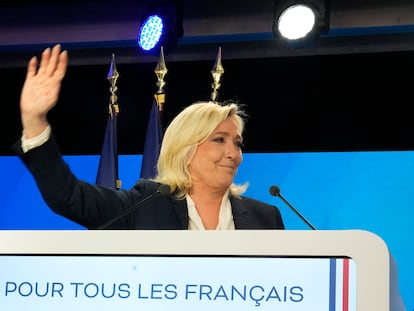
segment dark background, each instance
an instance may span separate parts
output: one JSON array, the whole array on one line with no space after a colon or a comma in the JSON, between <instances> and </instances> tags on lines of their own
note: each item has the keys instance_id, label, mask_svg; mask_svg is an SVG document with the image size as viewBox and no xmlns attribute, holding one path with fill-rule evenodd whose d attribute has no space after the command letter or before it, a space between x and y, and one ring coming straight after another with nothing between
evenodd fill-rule
<instances>
[{"instance_id":1,"label":"dark background","mask_svg":"<svg viewBox=\"0 0 414 311\"><path fill-rule=\"evenodd\" d=\"M218 48L222 47L222 62L225 72L222 77L219 100L234 99L244 105L249 116L245 136L245 152L330 151L359 150L414 150L412 111L414 76L414 42L411 24L386 25L371 27L335 26L335 17L346 13L353 18L372 8L386 17L389 9L390 19L404 11L403 4L397 3L399 11L380 2L367 1L361 9L349 2L337 1L332 6L332 29L312 47L291 49L279 44L265 31L248 35L250 23L244 24L244 35L215 33L215 29L222 29L224 22L216 18L226 14L235 19L244 14L222 10L204 12L208 22L211 13L212 30L208 33L184 35L177 48L165 57L168 70L165 89L167 97L163 119L164 127L184 107L198 100L209 100L212 80L210 72L215 62ZM59 42L69 51L69 68L63 83L59 104L48 114L63 154L99 154L107 118L107 106L109 102L109 83L106 79L113 52L119 73L117 96L120 112L118 124L119 154L133 154L142 153L149 111L156 85L155 68L159 57L142 55L135 47L134 39L106 40L90 37L89 41L78 41L71 27L89 22L96 25L105 17L112 16L105 22L112 23L124 17L123 22L137 16L120 3L115 10L109 8L109 1L95 2L63 1L58 5L48 1L41 1L34 7L29 1L5 1L3 5L0 35L0 80L2 88L2 120L0 130L4 137L0 146L0 155L12 155L10 146L21 134L18 106L20 90L25 76L25 66L32 55L39 56L43 48ZM46 8L50 18L38 18L42 8ZM195 9L186 7L188 15L194 12L193 18L200 18ZM96 5L95 15L83 8L90 8ZM85 26L85 32L92 31Z\"/></svg>"}]
</instances>

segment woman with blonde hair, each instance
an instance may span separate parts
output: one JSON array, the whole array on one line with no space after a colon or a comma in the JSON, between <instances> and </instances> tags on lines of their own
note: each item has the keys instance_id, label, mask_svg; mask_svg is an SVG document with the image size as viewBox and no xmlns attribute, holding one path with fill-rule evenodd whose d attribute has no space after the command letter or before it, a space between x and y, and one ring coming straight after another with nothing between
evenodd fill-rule
<instances>
[{"instance_id":1,"label":"woman with blonde hair","mask_svg":"<svg viewBox=\"0 0 414 311\"><path fill-rule=\"evenodd\" d=\"M47 119L47 114L57 102L62 80L66 72L68 61L67 52L60 49L60 44L43 51L39 65L35 57L30 60L20 102L21 117L23 128L22 138L15 145L16 151L32 174L45 201L53 211L89 229L166 229L199 230L266 229L284 229L284 225L279 211L276 207L242 195L247 186L234 184L234 178L242 161L242 154L244 119L245 114L236 103L197 102L187 107L175 117L165 132L157 166L158 174L153 180L141 179L129 190L115 190L85 182L76 178L62 158Z\"/></svg>"}]
</instances>

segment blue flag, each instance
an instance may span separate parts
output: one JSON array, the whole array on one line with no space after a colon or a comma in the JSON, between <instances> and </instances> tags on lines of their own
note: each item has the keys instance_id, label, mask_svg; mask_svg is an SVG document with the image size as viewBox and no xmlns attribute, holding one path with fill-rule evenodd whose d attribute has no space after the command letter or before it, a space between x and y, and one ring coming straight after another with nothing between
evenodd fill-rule
<instances>
[{"instance_id":1,"label":"blue flag","mask_svg":"<svg viewBox=\"0 0 414 311\"><path fill-rule=\"evenodd\" d=\"M118 165L117 142L117 118L118 114L116 110L116 105L110 105L111 112L109 115L106 128L99 164L96 181L96 184L104 186L115 189L120 189L120 182L118 179Z\"/></svg>"},{"instance_id":2,"label":"blue flag","mask_svg":"<svg viewBox=\"0 0 414 311\"><path fill-rule=\"evenodd\" d=\"M163 133L158 105L156 100L154 99L152 105L148 123L145 141L142 161L141 172L141 178L154 178L157 174L157 163L159 155L163 134Z\"/></svg>"}]
</instances>

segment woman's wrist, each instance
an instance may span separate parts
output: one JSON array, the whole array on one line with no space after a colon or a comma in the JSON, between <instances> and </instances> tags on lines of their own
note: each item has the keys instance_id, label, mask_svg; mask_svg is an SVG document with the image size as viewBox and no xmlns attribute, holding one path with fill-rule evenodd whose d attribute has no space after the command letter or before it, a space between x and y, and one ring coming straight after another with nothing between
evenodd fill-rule
<instances>
[{"instance_id":1,"label":"woman's wrist","mask_svg":"<svg viewBox=\"0 0 414 311\"><path fill-rule=\"evenodd\" d=\"M49 125L48 120L44 117L38 117L34 118L22 118L23 132L25 139L30 139L38 136L44 132Z\"/></svg>"}]
</instances>

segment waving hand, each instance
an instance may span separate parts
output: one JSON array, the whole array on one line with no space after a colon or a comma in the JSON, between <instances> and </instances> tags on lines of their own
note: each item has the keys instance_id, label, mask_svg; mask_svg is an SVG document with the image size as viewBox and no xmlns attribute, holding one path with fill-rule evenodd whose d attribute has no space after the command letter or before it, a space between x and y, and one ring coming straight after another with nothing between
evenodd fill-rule
<instances>
[{"instance_id":1,"label":"waving hand","mask_svg":"<svg viewBox=\"0 0 414 311\"><path fill-rule=\"evenodd\" d=\"M25 137L30 138L39 135L47 127L48 123L46 116L48 112L54 107L57 102L61 86L61 82L65 75L68 62L68 58L67 51L61 51L61 47L58 43L52 49L48 48L43 51L41 57L40 64L38 64L38 60L35 56L30 60L27 69L26 79L23 86L20 101L21 118Z\"/></svg>"}]
</instances>

